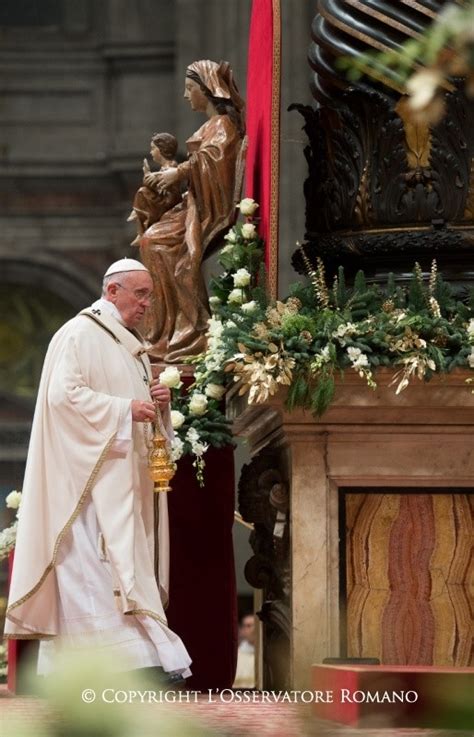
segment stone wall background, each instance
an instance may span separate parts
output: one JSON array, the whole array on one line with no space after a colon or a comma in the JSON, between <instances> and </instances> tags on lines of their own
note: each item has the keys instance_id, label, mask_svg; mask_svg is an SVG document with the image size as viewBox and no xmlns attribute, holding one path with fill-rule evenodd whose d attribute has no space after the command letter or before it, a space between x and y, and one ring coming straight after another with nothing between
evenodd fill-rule
<instances>
[{"instance_id":1,"label":"stone wall background","mask_svg":"<svg viewBox=\"0 0 474 737\"><path fill-rule=\"evenodd\" d=\"M37 264L48 283L50 269L62 270L74 290L85 284L84 300L97 289L104 266L114 258L129 254L132 229L125 222L134 189L140 181L142 159L148 152L150 132L167 129L177 135L183 155L185 139L201 124L182 97L186 64L198 58L229 59L241 90L245 91L250 0L105 0L99 4L90 0L32 0L22 3L4 0L0 21L0 260L21 262L26 280L29 264ZM300 116L285 111L292 101L310 102L306 56L313 3L282 0L282 72L280 252L280 276L282 293L294 276L289 263L295 240L302 237L304 225L303 182L306 174Z\"/></svg>"}]
</instances>

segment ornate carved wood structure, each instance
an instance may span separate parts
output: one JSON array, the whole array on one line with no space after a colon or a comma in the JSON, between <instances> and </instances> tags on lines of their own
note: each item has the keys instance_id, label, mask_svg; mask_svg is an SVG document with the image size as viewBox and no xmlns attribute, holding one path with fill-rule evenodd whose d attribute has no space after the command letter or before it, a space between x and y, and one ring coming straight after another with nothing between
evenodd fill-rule
<instances>
[{"instance_id":1,"label":"ornate carved wood structure","mask_svg":"<svg viewBox=\"0 0 474 737\"><path fill-rule=\"evenodd\" d=\"M284 457L278 450L269 448L258 455L248 464L243 467L239 484L238 495L239 510L244 520L253 523L254 529L250 536L250 542L254 555L245 566L245 576L250 585L257 589L263 589L263 606L257 613L263 624L263 645L265 652L263 680L271 688L284 689L289 687L289 651L291 635L290 596L289 528L289 500Z\"/></svg>"},{"instance_id":2,"label":"ornate carved wood structure","mask_svg":"<svg viewBox=\"0 0 474 737\"><path fill-rule=\"evenodd\" d=\"M472 250L474 246L474 102L465 97L460 84L446 84L446 114L436 126L415 123L406 115L402 89L388 69L377 80L366 78L351 88L336 63L339 56L355 56L364 51L396 48L407 39L416 37L434 19L444 3L427 0L415 3L393 0L319 0L318 13L313 22L309 60L314 71L312 89L318 107L295 106L304 117L309 143L305 151L310 173L305 184L307 254L314 260L320 254L329 268L343 263L351 269L363 268L375 277L390 271L401 273L411 269L416 259L427 267L434 256L449 279L463 282L472 281ZM294 268L304 271L299 252L294 255Z\"/></svg>"}]
</instances>

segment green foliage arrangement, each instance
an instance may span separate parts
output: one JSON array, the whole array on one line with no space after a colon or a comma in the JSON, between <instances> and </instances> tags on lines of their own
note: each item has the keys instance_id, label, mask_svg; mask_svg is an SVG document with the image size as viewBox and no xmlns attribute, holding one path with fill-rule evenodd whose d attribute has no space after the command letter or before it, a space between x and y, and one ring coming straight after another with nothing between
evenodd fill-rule
<instances>
[{"instance_id":1,"label":"green foliage arrangement","mask_svg":"<svg viewBox=\"0 0 474 737\"><path fill-rule=\"evenodd\" d=\"M392 273L385 286L367 283L363 272L359 270L352 287L347 286L343 267L329 286L322 261L313 270L302 248L310 283L291 285L289 297L272 303L267 296L263 263L263 244L251 215L247 215L245 223L238 223L229 232L219 258L224 273L212 279L210 286L212 316L209 322L207 352L195 358L195 380L189 392L176 398L173 408L177 419L174 423L180 454L197 451L202 474L202 457L209 446L221 447L232 442L231 429L223 414L221 399L234 382L239 382L239 394L248 395L248 403L263 403L282 386L288 386L286 405L288 410L303 407L319 417L326 411L334 395L336 376L354 370L372 389L376 387L376 372L379 367L392 367L394 392L401 393L414 378L428 380L435 374L448 372L456 368L474 367L474 290L461 301L438 272L435 260L427 282L419 265L415 264L409 284L400 284Z\"/></svg>"}]
</instances>

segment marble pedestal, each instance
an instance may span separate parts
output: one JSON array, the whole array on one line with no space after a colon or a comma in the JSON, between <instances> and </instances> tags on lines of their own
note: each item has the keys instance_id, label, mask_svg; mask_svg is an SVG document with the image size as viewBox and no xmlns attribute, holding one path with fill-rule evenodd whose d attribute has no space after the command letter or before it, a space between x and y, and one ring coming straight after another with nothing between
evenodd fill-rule
<instances>
[{"instance_id":1,"label":"marble pedestal","mask_svg":"<svg viewBox=\"0 0 474 737\"><path fill-rule=\"evenodd\" d=\"M288 578L286 592L289 615L288 687L298 689L309 688L311 665L331 656L375 656L393 663L412 659L428 665L470 665L465 660L469 634L467 603L469 504L474 484L474 396L466 380L470 373L459 370L426 383L416 380L397 397L389 369L376 372L377 390L370 390L362 379L348 371L338 383L334 402L322 418L316 420L307 410L285 411L283 390L263 405L248 405L245 396L240 398L236 387L228 394L227 411L237 436L246 437L255 460L271 450L278 454L280 472L286 477L289 493ZM352 509L343 503L343 494L379 494L379 519L358 533L346 526ZM400 602L392 601L397 567L411 580L414 576L415 593L408 591L408 603L403 598L403 584ZM404 653L390 652L390 638L411 637ZM392 502L384 512L384 496L399 505L395 514ZM347 560L348 551L360 556L359 562ZM431 627L428 649L422 636ZM417 636L425 649L420 655L416 649ZM400 511L403 505L416 504L405 512L406 521ZM241 489L241 498L245 503L245 488ZM263 686L275 686L271 679ZM430 514L422 506L427 502ZM415 623L422 626L417 633Z\"/></svg>"}]
</instances>

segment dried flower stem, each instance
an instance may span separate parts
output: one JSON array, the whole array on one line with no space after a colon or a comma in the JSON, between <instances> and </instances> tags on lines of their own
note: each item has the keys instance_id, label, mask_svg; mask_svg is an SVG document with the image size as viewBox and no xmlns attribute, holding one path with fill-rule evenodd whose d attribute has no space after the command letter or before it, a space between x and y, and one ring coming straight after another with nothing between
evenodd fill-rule
<instances>
[{"instance_id":1,"label":"dried flower stem","mask_svg":"<svg viewBox=\"0 0 474 737\"><path fill-rule=\"evenodd\" d=\"M429 299L430 308L434 317L439 318L441 317L441 312L439 304L437 300L432 296Z\"/></svg>"},{"instance_id":2,"label":"dried flower stem","mask_svg":"<svg viewBox=\"0 0 474 737\"><path fill-rule=\"evenodd\" d=\"M423 281L424 283L423 276L423 272L419 263L415 261L415 265L414 267L416 278L421 288L423 288Z\"/></svg>"},{"instance_id":3,"label":"dried flower stem","mask_svg":"<svg viewBox=\"0 0 474 737\"><path fill-rule=\"evenodd\" d=\"M305 267L308 275L312 284L316 296L319 300L319 285L316 271L314 270L308 257L305 251L304 246L297 241L297 245L300 249Z\"/></svg>"},{"instance_id":4,"label":"dried flower stem","mask_svg":"<svg viewBox=\"0 0 474 737\"><path fill-rule=\"evenodd\" d=\"M316 272L317 288L317 296L321 306L324 308L328 307L330 302L329 293L326 282L324 263L318 255L317 260L317 268Z\"/></svg>"},{"instance_id":5,"label":"dried flower stem","mask_svg":"<svg viewBox=\"0 0 474 737\"><path fill-rule=\"evenodd\" d=\"M435 292L436 285L437 279L437 263L435 259L433 259L431 267L429 283L429 293L432 298Z\"/></svg>"},{"instance_id":6,"label":"dried flower stem","mask_svg":"<svg viewBox=\"0 0 474 737\"><path fill-rule=\"evenodd\" d=\"M336 308L339 308L338 299L338 278L337 273L334 277L332 290L333 292L333 301Z\"/></svg>"}]
</instances>

